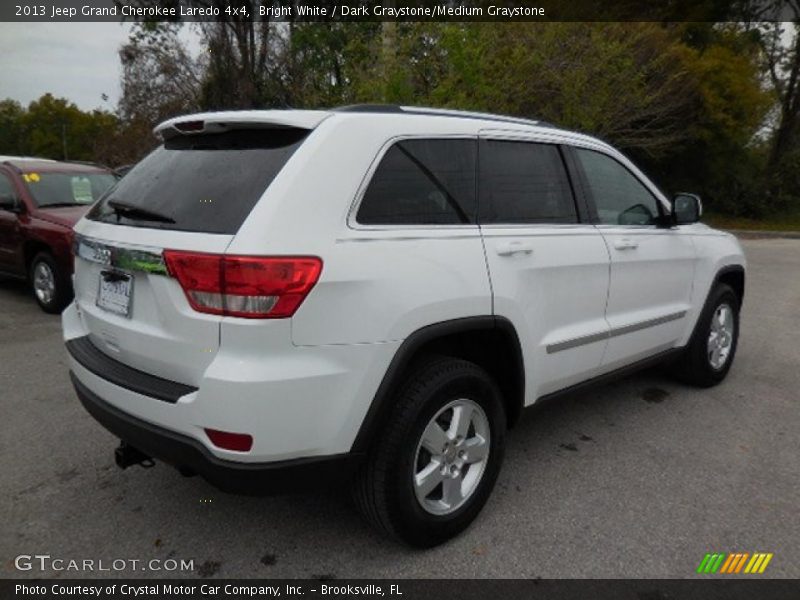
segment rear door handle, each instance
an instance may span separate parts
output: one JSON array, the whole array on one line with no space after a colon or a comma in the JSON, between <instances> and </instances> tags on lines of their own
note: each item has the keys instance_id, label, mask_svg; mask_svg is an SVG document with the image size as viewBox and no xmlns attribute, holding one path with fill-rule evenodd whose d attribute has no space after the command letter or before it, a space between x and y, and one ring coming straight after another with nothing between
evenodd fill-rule
<instances>
[{"instance_id":1,"label":"rear door handle","mask_svg":"<svg viewBox=\"0 0 800 600\"><path fill-rule=\"evenodd\" d=\"M638 248L638 242L627 238L623 238L614 241L614 245L615 249L620 250L630 250Z\"/></svg>"},{"instance_id":2,"label":"rear door handle","mask_svg":"<svg viewBox=\"0 0 800 600\"><path fill-rule=\"evenodd\" d=\"M533 253L533 247L531 243L519 241L512 241L510 242L501 242L496 245L496 253L500 256L511 256L515 254L525 254L527 255Z\"/></svg>"}]
</instances>

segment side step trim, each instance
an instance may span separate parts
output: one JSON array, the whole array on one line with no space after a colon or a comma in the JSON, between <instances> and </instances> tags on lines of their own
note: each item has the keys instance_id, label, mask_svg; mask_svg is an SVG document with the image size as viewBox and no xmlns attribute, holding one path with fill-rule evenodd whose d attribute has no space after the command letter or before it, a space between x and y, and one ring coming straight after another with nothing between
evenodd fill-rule
<instances>
[{"instance_id":1,"label":"side step trim","mask_svg":"<svg viewBox=\"0 0 800 600\"><path fill-rule=\"evenodd\" d=\"M604 385L634 373L669 361L678 357L687 348L683 346L665 350L656 354L620 368L556 391L541 396L532 404L528 405L526 409L535 408L554 400L598 386Z\"/></svg>"},{"instance_id":2,"label":"side step trim","mask_svg":"<svg viewBox=\"0 0 800 600\"><path fill-rule=\"evenodd\" d=\"M88 335L65 342L67 349L71 356L82 366L96 375L116 385L137 393L170 403L177 403L178 399L186 395L197 391L197 388L155 376L128 366L108 356L99 350L91 341Z\"/></svg>"}]
</instances>

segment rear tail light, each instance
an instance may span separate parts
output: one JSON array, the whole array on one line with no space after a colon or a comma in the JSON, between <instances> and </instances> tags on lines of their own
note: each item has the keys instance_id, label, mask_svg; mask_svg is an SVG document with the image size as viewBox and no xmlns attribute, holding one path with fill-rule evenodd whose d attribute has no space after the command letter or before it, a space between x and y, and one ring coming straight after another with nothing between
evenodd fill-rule
<instances>
[{"instance_id":1,"label":"rear tail light","mask_svg":"<svg viewBox=\"0 0 800 600\"><path fill-rule=\"evenodd\" d=\"M198 312L248 318L284 318L292 316L317 282L322 268L322 260L316 257L256 257L223 255L164 250L164 257L170 274L178 280L192 308Z\"/></svg>"},{"instance_id":2,"label":"rear tail light","mask_svg":"<svg viewBox=\"0 0 800 600\"><path fill-rule=\"evenodd\" d=\"M216 447L228 450L243 452L249 452L253 444L253 439L251 435L247 434L228 432L205 428L205 432L211 441Z\"/></svg>"}]
</instances>

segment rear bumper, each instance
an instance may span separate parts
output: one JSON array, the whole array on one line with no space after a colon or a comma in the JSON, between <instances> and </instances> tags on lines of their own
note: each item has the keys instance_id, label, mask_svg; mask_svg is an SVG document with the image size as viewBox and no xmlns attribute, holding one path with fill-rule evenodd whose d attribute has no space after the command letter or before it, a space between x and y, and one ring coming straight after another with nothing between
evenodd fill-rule
<instances>
[{"instance_id":1,"label":"rear bumper","mask_svg":"<svg viewBox=\"0 0 800 600\"><path fill-rule=\"evenodd\" d=\"M123 413L200 442L208 453L221 460L237 463L267 463L346 454L354 450L353 443L387 367L400 343L389 343L300 347L291 344L289 320L247 324L244 319L234 319L218 332L224 342L210 352L182 337L187 328L176 327L176 339L164 341L159 336L135 335L117 325L133 326L125 319L78 309L78 300L61 313L69 368L84 387ZM251 434L254 444L249 452L238 452L214 446L204 429ZM180 368L189 355L197 358L198 368L196 374Z\"/></svg>"},{"instance_id":2,"label":"rear bumper","mask_svg":"<svg viewBox=\"0 0 800 600\"><path fill-rule=\"evenodd\" d=\"M221 459L210 453L206 447L197 440L139 419L111 405L81 383L74 374L70 373L77 394L85 409L104 427L123 441L156 459L180 468L190 470L200 475L214 486L225 492L245 494L268 494L303 491L338 485L350 478L363 459L363 454L349 453L330 456L303 458L264 463L243 463Z\"/></svg>"}]
</instances>

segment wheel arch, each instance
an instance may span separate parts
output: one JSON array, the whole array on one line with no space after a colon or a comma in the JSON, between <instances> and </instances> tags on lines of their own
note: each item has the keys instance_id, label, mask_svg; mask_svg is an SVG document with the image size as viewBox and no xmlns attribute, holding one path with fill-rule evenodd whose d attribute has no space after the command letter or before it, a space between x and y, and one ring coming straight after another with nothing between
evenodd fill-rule
<instances>
[{"instance_id":1,"label":"wheel arch","mask_svg":"<svg viewBox=\"0 0 800 600\"><path fill-rule=\"evenodd\" d=\"M376 434L385 424L393 406L393 394L402 380L420 357L429 354L443 354L460 358L476 363L492 375L502 392L509 427L515 423L522 411L525 389L524 363L519 337L512 323L507 318L487 315L463 318L436 323L420 328L407 337L398 349L384 375L355 439L351 451L364 452L368 450Z\"/></svg>"},{"instance_id":2,"label":"wheel arch","mask_svg":"<svg viewBox=\"0 0 800 600\"><path fill-rule=\"evenodd\" d=\"M30 270L35 256L41 252L46 252L55 258L51 247L47 244L39 240L27 240L23 246L23 258L26 277L30 277Z\"/></svg>"},{"instance_id":3,"label":"wheel arch","mask_svg":"<svg viewBox=\"0 0 800 600\"><path fill-rule=\"evenodd\" d=\"M711 286L708 292L709 295L717 284L722 283L729 285L735 292L739 300L740 308L743 301L745 289L745 270L742 265L736 264L723 267L717 271Z\"/></svg>"},{"instance_id":4,"label":"wheel arch","mask_svg":"<svg viewBox=\"0 0 800 600\"><path fill-rule=\"evenodd\" d=\"M706 306L713 291L719 283L723 283L729 285L734 291L738 298L740 307L743 301L745 285L745 267L741 264L729 264L718 268L705 291L702 304L698 307L692 321L691 326L681 344L681 347L690 344L696 334L701 315Z\"/></svg>"}]
</instances>

